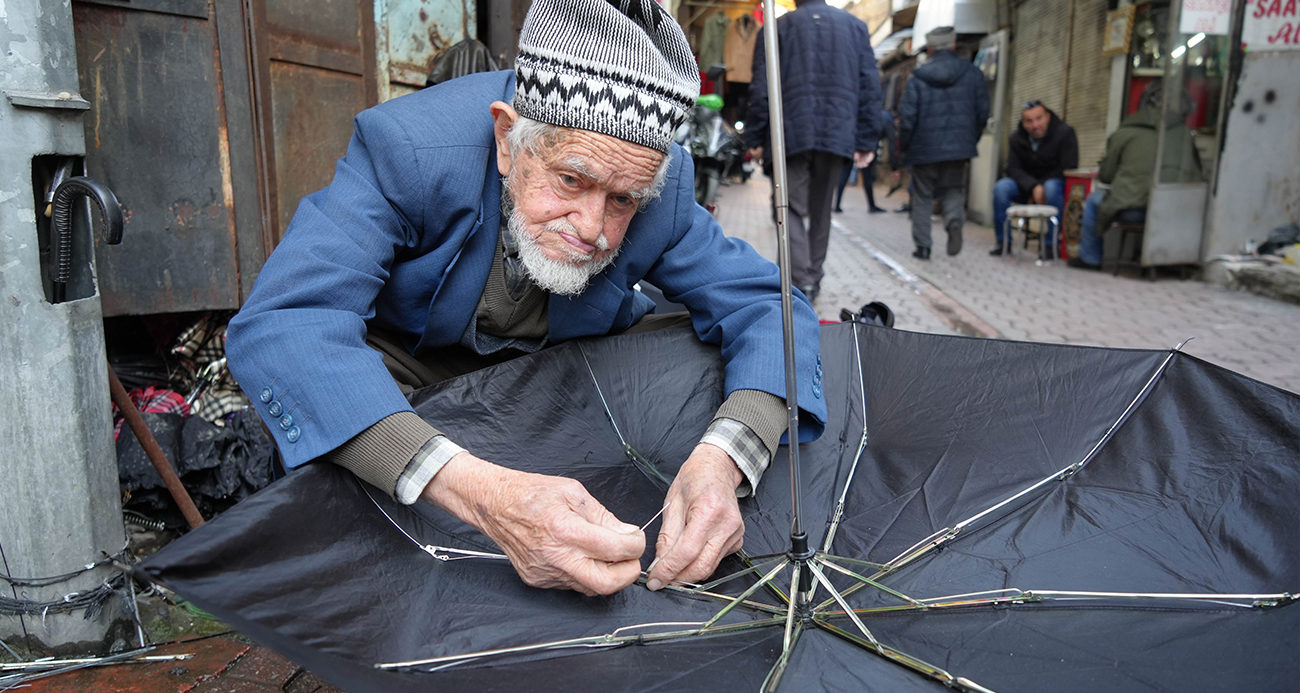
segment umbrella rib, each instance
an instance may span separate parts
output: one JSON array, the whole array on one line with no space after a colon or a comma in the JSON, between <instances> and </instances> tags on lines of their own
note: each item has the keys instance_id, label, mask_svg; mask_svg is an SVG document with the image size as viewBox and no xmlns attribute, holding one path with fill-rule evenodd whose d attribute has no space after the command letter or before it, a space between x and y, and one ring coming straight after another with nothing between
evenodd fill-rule
<instances>
[{"instance_id":1,"label":"umbrella rib","mask_svg":"<svg viewBox=\"0 0 1300 693\"><path fill-rule=\"evenodd\" d=\"M1210 593L1157 593L1123 592L1034 590L1024 590L1026 597L1036 597L1038 601L1144 600L1163 601L1183 601L1224 605L1252 609L1264 609L1284 606L1296 600L1298 595L1291 593L1256 594Z\"/></svg>"},{"instance_id":2,"label":"umbrella rib","mask_svg":"<svg viewBox=\"0 0 1300 693\"><path fill-rule=\"evenodd\" d=\"M624 450L625 454L632 463L665 491L671 484L671 480L660 471L657 466L652 463L631 446L624 437L619 427L583 347L581 343L577 343L577 347L595 387L600 401L610 423Z\"/></svg>"},{"instance_id":3,"label":"umbrella rib","mask_svg":"<svg viewBox=\"0 0 1300 693\"><path fill-rule=\"evenodd\" d=\"M737 606L742 603L755 592L774 579L776 575L791 562L787 559L782 559L775 567L756 582L735 598L704 624L703 628L707 628L711 626Z\"/></svg>"},{"instance_id":4,"label":"umbrella rib","mask_svg":"<svg viewBox=\"0 0 1300 693\"><path fill-rule=\"evenodd\" d=\"M764 693L773 693L778 687L790 660L791 655L803 632L803 620L797 620L789 627L782 653L772 667L764 681L760 690ZM790 615L796 610L791 606Z\"/></svg>"},{"instance_id":5,"label":"umbrella rib","mask_svg":"<svg viewBox=\"0 0 1300 693\"><path fill-rule=\"evenodd\" d=\"M721 603L731 603L735 598L733 596L700 589L696 586L676 582L666 584L663 589L672 592L689 596L697 596ZM744 600L740 605L759 611L783 615L787 612L784 608L750 600ZM643 571L635 584L644 586L648 575Z\"/></svg>"},{"instance_id":6,"label":"umbrella rib","mask_svg":"<svg viewBox=\"0 0 1300 693\"><path fill-rule=\"evenodd\" d=\"M778 555L779 556L755 563L745 569L697 586L699 590L710 590L717 586L731 581L749 574L759 572L768 566L781 560L784 556Z\"/></svg>"},{"instance_id":7,"label":"umbrella rib","mask_svg":"<svg viewBox=\"0 0 1300 693\"><path fill-rule=\"evenodd\" d=\"M820 563L826 567L893 596L920 608L925 608L925 604L920 601L871 579L832 562L840 557L823 554L818 557Z\"/></svg>"},{"instance_id":8,"label":"umbrella rib","mask_svg":"<svg viewBox=\"0 0 1300 693\"><path fill-rule=\"evenodd\" d=\"M830 582L815 561L808 561L807 566L822 585L832 596L835 601L843 608L850 619L862 634L877 648L882 647L877 639L848 605L843 596Z\"/></svg>"},{"instance_id":9,"label":"umbrella rib","mask_svg":"<svg viewBox=\"0 0 1300 693\"><path fill-rule=\"evenodd\" d=\"M1046 477L1005 499L948 528L941 529L888 562L885 568L870 577L877 580L895 572L944 545L976 523L1053 482L1063 482L1085 467L1097 456L1104 445L1112 439L1114 434L1128 419L1166 370L1174 358L1190 339L1175 346L1138 393L1115 421L1081 460ZM861 583L845 590L844 595L848 596L862 587ZM830 605L828 600L818 605L819 609Z\"/></svg>"},{"instance_id":10,"label":"umbrella rib","mask_svg":"<svg viewBox=\"0 0 1300 693\"><path fill-rule=\"evenodd\" d=\"M842 520L848 492L856 472L857 467L868 441L868 435L865 390L865 377L861 362L861 355L858 331L860 326L855 322L852 327L854 342L855 363L857 367L862 411L862 434L860 442L832 515L827 522L827 529L822 548L823 552L829 552L839 526Z\"/></svg>"},{"instance_id":11,"label":"umbrella rib","mask_svg":"<svg viewBox=\"0 0 1300 693\"><path fill-rule=\"evenodd\" d=\"M701 622L652 622L623 626L607 634L552 641L415 660L375 664L374 668L384 670L404 670L422 667L433 667L419 670L424 673L434 673L459 665L499 657L557 650L581 648L594 648L599 649L624 646L632 644L651 644L707 636L726 635L766 627L780 625L785 619L780 617L719 626L703 627ZM641 634L618 635L620 631L667 625L697 625L690 629Z\"/></svg>"},{"instance_id":12,"label":"umbrella rib","mask_svg":"<svg viewBox=\"0 0 1300 693\"><path fill-rule=\"evenodd\" d=\"M955 677L949 672L911 655L902 652L894 648L869 641L851 632L830 624L821 616L815 616L813 620L817 626L860 647L876 654L887 660L939 681L949 687L971 693L994 693L993 691L964 677Z\"/></svg>"}]
</instances>

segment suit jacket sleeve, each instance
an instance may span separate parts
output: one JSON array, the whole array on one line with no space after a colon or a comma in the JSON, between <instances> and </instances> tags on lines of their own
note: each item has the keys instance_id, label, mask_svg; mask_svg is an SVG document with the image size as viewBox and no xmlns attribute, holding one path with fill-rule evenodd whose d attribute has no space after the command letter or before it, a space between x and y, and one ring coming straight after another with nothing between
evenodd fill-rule
<instances>
[{"instance_id":1,"label":"suit jacket sleeve","mask_svg":"<svg viewBox=\"0 0 1300 693\"><path fill-rule=\"evenodd\" d=\"M694 201L694 164L681 148L674 148L676 154L663 195L675 197L674 234L666 249L645 275L671 301L682 303L689 309L694 329L703 342L719 345L725 366L725 395L744 389L761 390L785 399L783 332L781 312L779 271L776 265L758 255L748 243L725 236L716 220ZM821 434L826 420L826 405L822 390L818 319L807 299L796 297L794 302L801 442L809 442Z\"/></svg>"},{"instance_id":2,"label":"suit jacket sleeve","mask_svg":"<svg viewBox=\"0 0 1300 693\"><path fill-rule=\"evenodd\" d=\"M416 243L414 229L423 227L427 195L422 186L412 185L419 162L401 127L388 114L373 110L360 113L346 156L338 162L333 182L326 189L304 198L281 243L265 264L247 303L229 324L227 347L230 368L266 422L288 467L295 467L331 451L376 422L410 407L384 366L380 354L365 345L366 321L374 316L375 300L385 283L396 254ZM278 418L269 412L272 401L282 413Z\"/></svg>"}]
</instances>

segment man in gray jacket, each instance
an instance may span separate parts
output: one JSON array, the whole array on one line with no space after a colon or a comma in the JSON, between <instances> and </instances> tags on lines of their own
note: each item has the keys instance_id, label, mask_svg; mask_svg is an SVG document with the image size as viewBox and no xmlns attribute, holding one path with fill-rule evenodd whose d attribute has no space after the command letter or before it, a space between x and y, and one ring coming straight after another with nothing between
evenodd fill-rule
<instances>
[{"instance_id":1,"label":"man in gray jacket","mask_svg":"<svg viewBox=\"0 0 1300 693\"><path fill-rule=\"evenodd\" d=\"M964 180L967 161L977 155L977 144L989 115L989 101L984 76L974 65L955 54L956 33L953 27L938 27L926 35L926 49L931 59L914 71L908 82L899 112L900 147L912 173L911 215L916 258L928 260L931 252L931 217L935 197L942 199L945 227L948 233L947 252L950 256L961 252L964 217Z\"/></svg>"}]
</instances>

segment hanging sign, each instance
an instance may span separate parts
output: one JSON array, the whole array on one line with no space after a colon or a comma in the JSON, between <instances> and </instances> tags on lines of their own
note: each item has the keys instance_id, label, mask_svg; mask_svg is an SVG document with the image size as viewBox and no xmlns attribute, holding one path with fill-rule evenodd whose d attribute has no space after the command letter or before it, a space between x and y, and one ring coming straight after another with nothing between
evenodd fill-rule
<instances>
[{"instance_id":1,"label":"hanging sign","mask_svg":"<svg viewBox=\"0 0 1300 693\"><path fill-rule=\"evenodd\" d=\"M1232 0L1183 0L1180 18L1180 33L1187 35L1202 33L1209 35L1224 35L1229 34Z\"/></svg>"},{"instance_id":2,"label":"hanging sign","mask_svg":"<svg viewBox=\"0 0 1300 693\"><path fill-rule=\"evenodd\" d=\"M1250 51L1267 50L1300 49L1300 0L1250 0L1246 9L1242 31L1242 41L1245 48Z\"/></svg>"}]
</instances>

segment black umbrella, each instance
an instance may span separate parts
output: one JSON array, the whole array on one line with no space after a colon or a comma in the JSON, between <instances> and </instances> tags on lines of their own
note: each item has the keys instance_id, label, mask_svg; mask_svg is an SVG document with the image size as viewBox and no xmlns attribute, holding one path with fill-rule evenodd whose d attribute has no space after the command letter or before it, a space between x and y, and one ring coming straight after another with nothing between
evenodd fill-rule
<instances>
[{"instance_id":1,"label":"black umbrella","mask_svg":"<svg viewBox=\"0 0 1300 693\"><path fill-rule=\"evenodd\" d=\"M153 556L140 569L249 635L349 690L760 690L782 660L780 690L852 689L936 691L948 685L971 690L1281 690L1300 675L1300 612L1282 592L1300 585L1300 433L1300 398L1180 353L1089 348L947 337L844 324L823 328L822 343L830 421L824 437L803 447L805 524L817 548L844 497L831 552L854 560L823 558L818 568L855 611L873 644L820 584L810 609L795 614L804 636L785 649L790 570L779 573L779 590L760 589L701 632L728 602L701 592L741 596L791 550L788 468L781 453L755 497L742 502L748 556L761 570L703 590L685 585L656 594L635 586L606 599L528 588L503 561L461 557L497 548L454 517L424 504L404 509L327 463L290 475ZM717 353L683 330L567 344L430 388L415 395L416 409L477 455L514 467L576 478L626 522L648 521L662 506L663 486L648 464L669 477L700 437L720 400L722 371ZM868 590L830 565L872 578L873 568L857 561L896 566ZM736 560L721 567L718 577L746 568ZM416 543L379 512L373 497Z\"/></svg>"}]
</instances>

